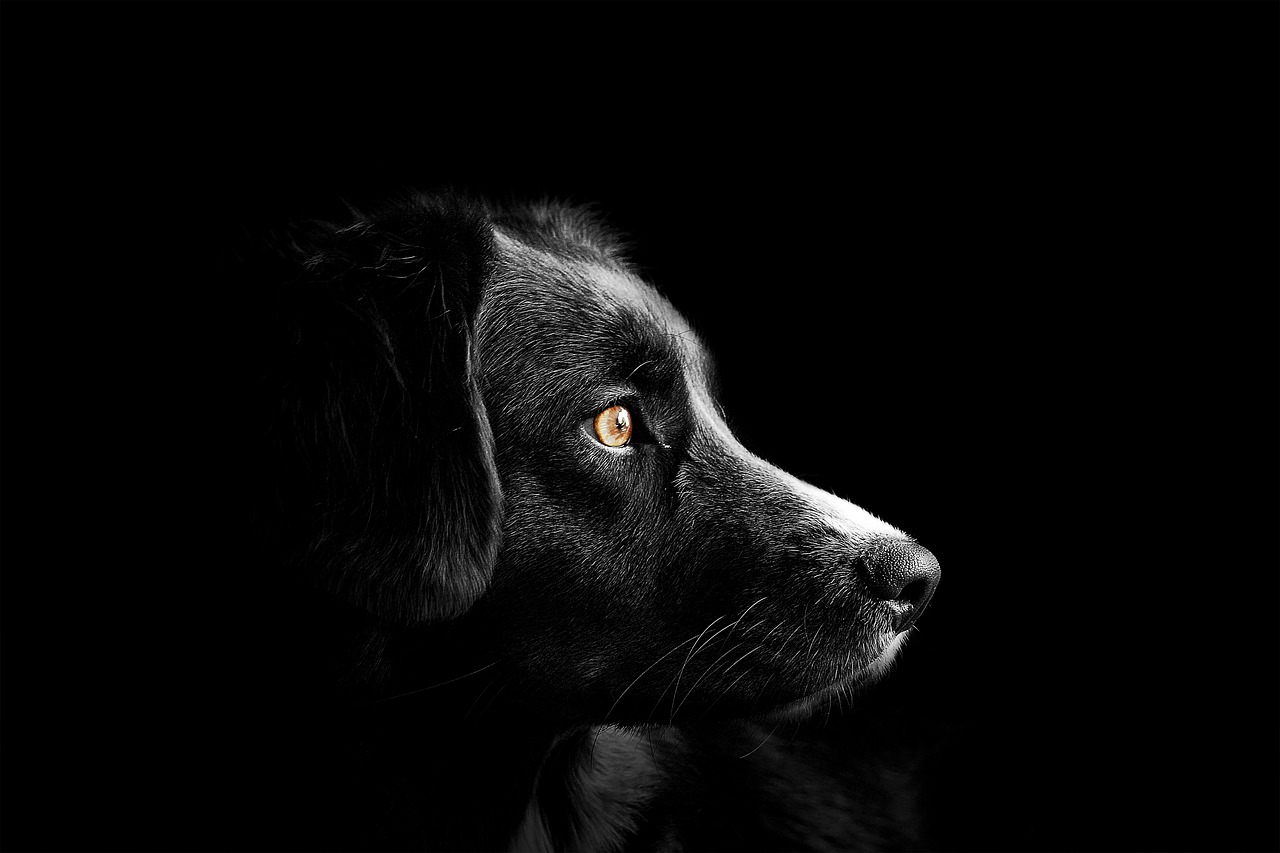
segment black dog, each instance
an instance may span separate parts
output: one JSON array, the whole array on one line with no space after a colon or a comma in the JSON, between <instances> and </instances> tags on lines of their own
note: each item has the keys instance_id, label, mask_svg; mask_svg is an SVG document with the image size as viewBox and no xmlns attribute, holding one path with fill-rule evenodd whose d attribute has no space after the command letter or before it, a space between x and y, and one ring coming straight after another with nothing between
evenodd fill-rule
<instances>
[{"instance_id":1,"label":"black dog","mask_svg":"<svg viewBox=\"0 0 1280 853\"><path fill-rule=\"evenodd\" d=\"M261 623L277 627L249 644L265 650L255 695L269 705L246 793L225 807L258 816L249 846L567 849L787 849L911 844L852 799L873 773L813 747L761 745L773 725L823 711L885 672L937 586L938 564L929 552L875 516L772 467L742 448L721 417L710 359L684 319L628 267L619 240L587 211L552 205L506 208L453 196L414 196L341 227L318 226L293 238L261 283L274 301L263 328L262 443L254 465L266 475L257 513L279 594L261 596Z\"/></svg>"}]
</instances>

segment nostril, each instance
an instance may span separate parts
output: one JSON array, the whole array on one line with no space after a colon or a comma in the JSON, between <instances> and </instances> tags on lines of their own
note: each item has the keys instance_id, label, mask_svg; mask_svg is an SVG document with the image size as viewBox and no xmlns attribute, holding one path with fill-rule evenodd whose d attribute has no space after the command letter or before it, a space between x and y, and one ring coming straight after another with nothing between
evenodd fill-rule
<instances>
[{"instance_id":1,"label":"nostril","mask_svg":"<svg viewBox=\"0 0 1280 853\"><path fill-rule=\"evenodd\" d=\"M897 597L897 601L903 604L915 606L927 598L931 588L929 582L923 579L919 579L908 583Z\"/></svg>"},{"instance_id":2,"label":"nostril","mask_svg":"<svg viewBox=\"0 0 1280 853\"><path fill-rule=\"evenodd\" d=\"M884 539L874 544L859 561L859 569L871 595L879 600L896 603L902 609L895 627L899 632L906 630L921 614L932 596L940 577L940 568L937 560L931 552L916 543L904 540Z\"/></svg>"}]
</instances>

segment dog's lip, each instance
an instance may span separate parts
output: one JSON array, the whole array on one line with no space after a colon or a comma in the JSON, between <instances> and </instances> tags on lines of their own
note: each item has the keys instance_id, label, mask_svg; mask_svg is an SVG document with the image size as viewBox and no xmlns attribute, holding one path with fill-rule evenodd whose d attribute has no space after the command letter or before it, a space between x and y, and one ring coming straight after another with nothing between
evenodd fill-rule
<instances>
[{"instance_id":1,"label":"dog's lip","mask_svg":"<svg viewBox=\"0 0 1280 853\"><path fill-rule=\"evenodd\" d=\"M894 663L903 645L906 635L906 631L887 635L879 652L872 660L837 679L833 685L824 689L838 689L844 687L855 687L875 681L882 677Z\"/></svg>"},{"instance_id":2,"label":"dog's lip","mask_svg":"<svg viewBox=\"0 0 1280 853\"><path fill-rule=\"evenodd\" d=\"M765 713L767 717L778 715L784 718L801 718L824 701L840 694L859 690L878 681L892 665L903 643L905 633L886 635L882 649L870 662L840 674L829 683L799 698L780 703Z\"/></svg>"}]
</instances>

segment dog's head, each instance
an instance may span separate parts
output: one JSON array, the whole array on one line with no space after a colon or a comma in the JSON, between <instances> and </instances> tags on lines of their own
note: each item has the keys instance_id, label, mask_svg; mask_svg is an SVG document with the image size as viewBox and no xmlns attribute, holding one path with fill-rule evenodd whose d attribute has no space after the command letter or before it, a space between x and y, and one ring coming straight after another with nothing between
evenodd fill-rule
<instances>
[{"instance_id":1,"label":"dog's head","mask_svg":"<svg viewBox=\"0 0 1280 853\"><path fill-rule=\"evenodd\" d=\"M283 400L273 426L285 460L278 501L293 561L332 592L405 630L448 620L482 659L497 661L509 698L565 721L639 723L772 713L796 713L884 671L932 594L939 575L934 556L896 529L846 501L804 483L746 451L727 427L717 401L710 357L687 322L629 268L614 237L588 212L549 205L504 210L455 198L418 196L310 236L280 304L289 324L271 394Z\"/></svg>"}]
</instances>

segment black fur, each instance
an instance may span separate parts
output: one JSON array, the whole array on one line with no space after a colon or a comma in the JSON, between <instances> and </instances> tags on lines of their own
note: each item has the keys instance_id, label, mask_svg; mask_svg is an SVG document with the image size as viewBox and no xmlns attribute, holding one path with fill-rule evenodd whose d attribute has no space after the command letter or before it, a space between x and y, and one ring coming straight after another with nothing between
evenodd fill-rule
<instances>
[{"instance_id":1,"label":"black fur","mask_svg":"<svg viewBox=\"0 0 1280 853\"><path fill-rule=\"evenodd\" d=\"M506 208L460 197L414 195L341 226L319 225L294 234L256 279L271 299L261 333L258 518L266 579L259 615L269 645L257 690L270 719L265 750L251 755L256 793L226 806L234 824L255 827L250 846L465 849L777 849L911 846L917 839L908 800L871 804L904 788L871 763L856 764L800 734L786 747L767 741L770 728L837 705L885 669L900 631L924 608L937 577L933 558L889 525L800 483L742 449L721 419L708 357L685 321L628 267L622 243L588 211L549 204ZM606 448L592 436L594 414L619 403L634 413L636 435L622 451ZM913 559L925 574L899 577Z\"/></svg>"},{"instance_id":2,"label":"black fur","mask_svg":"<svg viewBox=\"0 0 1280 853\"><path fill-rule=\"evenodd\" d=\"M454 201L423 199L418 204L396 207L375 220L361 218L345 228L321 228L306 236L306 248L293 246L301 265L280 290L282 355L266 392L283 404L271 426L272 458L292 466L275 480L283 485L279 513L286 520L290 562L304 563L330 590L378 614L407 623L457 615L470 606L488 584L498 541L501 497L493 457L493 446L472 349L472 323L492 261L491 241L483 215Z\"/></svg>"}]
</instances>

